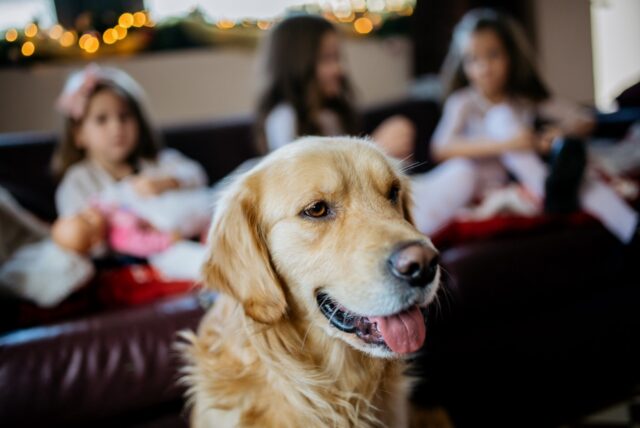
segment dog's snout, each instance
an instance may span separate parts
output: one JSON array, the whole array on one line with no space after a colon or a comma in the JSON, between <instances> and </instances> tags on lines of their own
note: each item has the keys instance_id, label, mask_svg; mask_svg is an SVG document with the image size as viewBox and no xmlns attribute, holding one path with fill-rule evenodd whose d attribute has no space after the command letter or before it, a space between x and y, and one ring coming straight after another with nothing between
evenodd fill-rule
<instances>
[{"instance_id":1,"label":"dog's snout","mask_svg":"<svg viewBox=\"0 0 640 428\"><path fill-rule=\"evenodd\" d=\"M404 281L411 286L416 287L424 287L433 281L437 272L439 257L436 251L419 242L410 242L399 247L393 251L388 261L389 268L393 276Z\"/></svg>"}]
</instances>

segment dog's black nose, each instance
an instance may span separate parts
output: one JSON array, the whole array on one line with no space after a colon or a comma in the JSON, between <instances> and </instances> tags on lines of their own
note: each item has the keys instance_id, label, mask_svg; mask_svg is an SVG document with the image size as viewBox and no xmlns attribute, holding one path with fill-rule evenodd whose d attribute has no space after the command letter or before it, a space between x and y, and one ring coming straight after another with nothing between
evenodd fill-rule
<instances>
[{"instance_id":1,"label":"dog's black nose","mask_svg":"<svg viewBox=\"0 0 640 428\"><path fill-rule=\"evenodd\" d=\"M434 280L437 270L439 260L438 253L433 249L419 242L412 241L412 242L402 244L393 251L388 261L389 269L393 276L404 281L414 287L425 287Z\"/></svg>"}]
</instances>

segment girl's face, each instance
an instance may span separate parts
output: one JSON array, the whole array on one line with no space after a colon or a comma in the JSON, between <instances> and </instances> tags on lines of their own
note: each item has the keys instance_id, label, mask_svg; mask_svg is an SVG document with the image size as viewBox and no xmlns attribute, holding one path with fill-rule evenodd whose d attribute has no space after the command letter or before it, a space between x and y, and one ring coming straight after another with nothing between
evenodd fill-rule
<instances>
[{"instance_id":1,"label":"girl's face","mask_svg":"<svg viewBox=\"0 0 640 428\"><path fill-rule=\"evenodd\" d=\"M76 134L76 145L86 150L87 156L92 159L113 164L124 162L134 149L137 143L139 135L139 128L136 119L127 102L115 92L109 89L104 89L93 95L90 101L85 115Z\"/></svg>"},{"instance_id":2,"label":"girl's face","mask_svg":"<svg viewBox=\"0 0 640 428\"><path fill-rule=\"evenodd\" d=\"M339 41L338 35L333 31L329 31L324 34L321 39L316 68L316 76L322 95L326 98L333 98L339 96L342 90L343 72L341 60Z\"/></svg>"},{"instance_id":3,"label":"girl's face","mask_svg":"<svg viewBox=\"0 0 640 428\"><path fill-rule=\"evenodd\" d=\"M508 55L502 42L494 30L484 29L473 33L463 53L463 63L464 71L471 85L487 96L491 97L504 95L507 85L509 69L509 60Z\"/></svg>"}]
</instances>

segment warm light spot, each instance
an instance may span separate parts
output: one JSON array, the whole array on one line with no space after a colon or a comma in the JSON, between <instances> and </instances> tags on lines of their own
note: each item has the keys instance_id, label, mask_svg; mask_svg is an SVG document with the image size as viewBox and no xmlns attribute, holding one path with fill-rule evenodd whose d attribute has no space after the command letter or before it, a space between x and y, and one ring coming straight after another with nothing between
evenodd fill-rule
<instances>
[{"instance_id":1,"label":"warm light spot","mask_svg":"<svg viewBox=\"0 0 640 428\"><path fill-rule=\"evenodd\" d=\"M412 6L407 6L398 12L400 15L405 16L410 16L413 14L414 10Z\"/></svg>"},{"instance_id":2,"label":"warm light spot","mask_svg":"<svg viewBox=\"0 0 640 428\"><path fill-rule=\"evenodd\" d=\"M49 29L49 35L51 39L57 40L61 37L64 31L63 27L61 25L57 24L55 25Z\"/></svg>"},{"instance_id":3,"label":"warm light spot","mask_svg":"<svg viewBox=\"0 0 640 428\"><path fill-rule=\"evenodd\" d=\"M84 49L89 53L94 53L99 49L100 43L97 37L92 36L85 42Z\"/></svg>"},{"instance_id":4,"label":"warm light spot","mask_svg":"<svg viewBox=\"0 0 640 428\"><path fill-rule=\"evenodd\" d=\"M68 47L74 44L75 42L75 36L73 32L69 31L65 31L62 35L60 39L60 44L64 47Z\"/></svg>"},{"instance_id":5,"label":"warm light spot","mask_svg":"<svg viewBox=\"0 0 640 428\"><path fill-rule=\"evenodd\" d=\"M352 9L348 6L340 6L342 7L335 8L333 12L336 18L337 18L341 21L348 21L351 16L352 18L353 14Z\"/></svg>"},{"instance_id":6,"label":"warm light spot","mask_svg":"<svg viewBox=\"0 0 640 428\"><path fill-rule=\"evenodd\" d=\"M271 27L271 23L267 21L258 21L257 23L257 27L262 30L267 30Z\"/></svg>"},{"instance_id":7,"label":"warm light spot","mask_svg":"<svg viewBox=\"0 0 640 428\"><path fill-rule=\"evenodd\" d=\"M137 12L133 14L133 26L136 27L140 27L144 26L147 21L146 13L142 12Z\"/></svg>"},{"instance_id":8,"label":"warm light spot","mask_svg":"<svg viewBox=\"0 0 640 428\"><path fill-rule=\"evenodd\" d=\"M128 13L123 13L119 18L118 24L123 27L126 29L132 26L134 22L134 18L132 14L127 12Z\"/></svg>"},{"instance_id":9,"label":"warm light spot","mask_svg":"<svg viewBox=\"0 0 640 428\"><path fill-rule=\"evenodd\" d=\"M354 10L354 11L361 12L365 10L366 10L366 4L365 0L352 0L352 6Z\"/></svg>"},{"instance_id":10,"label":"warm light spot","mask_svg":"<svg viewBox=\"0 0 640 428\"><path fill-rule=\"evenodd\" d=\"M402 9L403 7L403 0L387 0L387 10L391 11L396 12Z\"/></svg>"},{"instance_id":11,"label":"warm light spot","mask_svg":"<svg viewBox=\"0 0 640 428\"><path fill-rule=\"evenodd\" d=\"M5 38L8 42L12 42L16 40L17 40L18 34L17 30L13 28L10 29L5 32Z\"/></svg>"},{"instance_id":12,"label":"warm light spot","mask_svg":"<svg viewBox=\"0 0 640 428\"><path fill-rule=\"evenodd\" d=\"M385 1L383 0L368 0L367 3L369 11L374 12L382 12L385 8Z\"/></svg>"},{"instance_id":13,"label":"warm light spot","mask_svg":"<svg viewBox=\"0 0 640 428\"><path fill-rule=\"evenodd\" d=\"M104 42L104 43L109 44L109 45L115 43L118 39L118 34L116 30L112 28L105 30L102 37Z\"/></svg>"},{"instance_id":14,"label":"warm light spot","mask_svg":"<svg viewBox=\"0 0 640 428\"><path fill-rule=\"evenodd\" d=\"M373 24L369 18L366 17L362 17L357 19L354 23L354 27L356 32L360 34L366 34L370 33L373 29Z\"/></svg>"},{"instance_id":15,"label":"warm light spot","mask_svg":"<svg viewBox=\"0 0 640 428\"><path fill-rule=\"evenodd\" d=\"M221 29L230 29L234 27L235 26L235 22L230 20L222 19L216 23L216 26L220 28Z\"/></svg>"},{"instance_id":16,"label":"warm light spot","mask_svg":"<svg viewBox=\"0 0 640 428\"><path fill-rule=\"evenodd\" d=\"M78 43L79 47L82 49L86 49L86 44L89 39L93 37L89 34L84 34L79 38Z\"/></svg>"},{"instance_id":17,"label":"warm light spot","mask_svg":"<svg viewBox=\"0 0 640 428\"><path fill-rule=\"evenodd\" d=\"M345 17L338 17L338 21L343 22L353 22L355 18L355 14L352 13Z\"/></svg>"},{"instance_id":18,"label":"warm light spot","mask_svg":"<svg viewBox=\"0 0 640 428\"><path fill-rule=\"evenodd\" d=\"M382 18L381 15L377 14L370 14L369 17L371 21L374 26L375 27L379 26L382 22Z\"/></svg>"},{"instance_id":19,"label":"warm light spot","mask_svg":"<svg viewBox=\"0 0 640 428\"><path fill-rule=\"evenodd\" d=\"M38 32L38 28L36 24L34 23L29 23L25 28L25 35L28 37L34 37Z\"/></svg>"},{"instance_id":20,"label":"warm light spot","mask_svg":"<svg viewBox=\"0 0 640 428\"><path fill-rule=\"evenodd\" d=\"M145 26L148 27L153 27L157 24L149 17L147 17L147 20Z\"/></svg>"},{"instance_id":21,"label":"warm light spot","mask_svg":"<svg viewBox=\"0 0 640 428\"><path fill-rule=\"evenodd\" d=\"M22 46L21 51L24 56L27 57L32 56L35 51L35 46L33 42L29 41L26 41Z\"/></svg>"},{"instance_id":22,"label":"warm light spot","mask_svg":"<svg viewBox=\"0 0 640 428\"><path fill-rule=\"evenodd\" d=\"M118 40L120 40L124 39L127 35L127 29L119 25L116 25L114 28L115 32L116 30Z\"/></svg>"}]
</instances>

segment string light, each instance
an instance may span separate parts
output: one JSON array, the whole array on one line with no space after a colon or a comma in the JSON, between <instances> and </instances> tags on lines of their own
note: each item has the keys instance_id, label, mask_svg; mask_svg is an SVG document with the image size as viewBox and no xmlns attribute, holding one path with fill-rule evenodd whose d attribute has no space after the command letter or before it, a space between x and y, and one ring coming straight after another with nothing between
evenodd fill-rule
<instances>
[{"instance_id":1,"label":"string light","mask_svg":"<svg viewBox=\"0 0 640 428\"><path fill-rule=\"evenodd\" d=\"M94 53L99 49L100 45L98 38L94 36L90 36L85 43L84 48L86 52L90 53Z\"/></svg>"},{"instance_id":2,"label":"string light","mask_svg":"<svg viewBox=\"0 0 640 428\"><path fill-rule=\"evenodd\" d=\"M108 45L115 43L119 38L118 33L115 29L111 28L105 31L102 36L104 44L110 44Z\"/></svg>"},{"instance_id":3,"label":"string light","mask_svg":"<svg viewBox=\"0 0 640 428\"><path fill-rule=\"evenodd\" d=\"M26 57L32 56L35 51L35 46L33 42L29 41L27 41L22 45L21 49L21 53Z\"/></svg>"},{"instance_id":4,"label":"string light","mask_svg":"<svg viewBox=\"0 0 640 428\"><path fill-rule=\"evenodd\" d=\"M86 43L92 36L89 34L84 34L79 38L78 43L78 44L81 49L85 49L86 45Z\"/></svg>"},{"instance_id":5,"label":"string light","mask_svg":"<svg viewBox=\"0 0 640 428\"><path fill-rule=\"evenodd\" d=\"M365 0L353 0L352 2L352 6L355 12L362 12L366 10L366 4Z\"/></svg>"},{"instance_id":6,"label":"string light","mask_svg":"<svg viewBox=\"0 0 640 428\"><path fill-rule=\"evenodd\" d=\"M70 31L65 31L62 35L60 39L60 45L66 48L71 46L75 43L75 39L76 37L74 33Z\"/></svg>"},{"instance_id":7,"label":"string light","mask_svg":"<svg viewBox=\"0 0 640 428\"><path fill-rule=\"evenodd\" d=\"M414 10L412 6L406 6L406 7L399 11L398 14L402 16L410 16L413 14Z\"/></svg>"},{"instance_id":8,"label":"string light","mask_svg":"<svg viewBox=\"0 0 640 428\"><path fill-rule=\"evenodd\" d=\"M38 28L36 24L34 23L29 23L25 28L25 35L28 37L32 37L36 36L38 32Z\"/></svg>"},{"instance_id":9,"label":"string light","mask_svg":"<svg viewBox=\"0 0 640 428\"><path fill-rule=\"evenodd\" d=\"M355 20L354 24L354 28L357 33L362 34L366 34L370 33L373 29L373 24L371 20L366 17L362 17Z\"/></svg>"},{"instance_id":10,"label":"string light","mask_svg":"<svg viewBox=\"0 0 640 428\"><path fill-rule=\"evenodd\" d=\"M145 13L140 11L133 14L133 26L138 28L143 26L145 25L147 21L147 17Z\"/></svg>"},{"instance_id":11,"label":"string light","mask_svg":"<svg viewBox=\"0 0 640 428\"><path fill-rule=\"evenodd\" d=\"M9 42L13 42L17 40L18 34L17 30L14 28L10 28L12 29L7 30L5 34L5 39Z\"/></svg>"},{"instance_id":12,"label":"string light","mask_svg":"<svg viewBox=\"0 0 640 428\"><path fill-rule=\"evenodd\" d=\"M120 26L124 27L126 29L130 28L133 24L134 22L134 18L132 14L127 12L128 13L123 13L119 18L118 22Z\"/></svg>"},{"instance_id":13,"label":"string light","mask_svg":"<svg viewBox=\"0 0 640 428\"><path fill-rule=\"evenodd\" d=\"M370 12L382 12L385 8L385 1L383 0L367 0L367 6Z\"/></svg>"},{"instance_id":14,"label":"string light","mask_svg":"<svg viewBox=\"0 0 640 428\"><path fill-rule=\"evenodd\" d=\"M117 39L120 40L124 39L127 35L128 31L127 29L119 25L116 25L114 28L117 34Z\"/></svg>"},{"instance_id":15,"label":"string light","mask_svg":"<svg viewBox=\"0 0 640 428\"><path fill-rule=\"evenodd\" d=\"M58 24L55 24L49 31L49 35L51 39L58 40L63 34L64 30L62 26Z\"/></svg>"},{"instance_id":16,"label":"string light","mask_svg":"<svg viewBox=\"0 0 640 428\"><path fill-rule=\"evenodd\" d=\"M313 6L313 12L325 11L324 16L334 22L352 23L354 31L358 34L368 34L381 25L383 18L391 14L402 16L411 16L414 12L415 0L329 0ZM129 28L153 27L157 24L152 20L147 11L137 11L133 13L125 12L118 17L118 24L102 33L84 33L79 39L75 31L66 30L59 23L42 32L48 35L50 39L57 40L60 46L67 48L73 46L76 42L81 49L92 54L99 50L101 43L111 45L127 37ZM267 30L272 27L275 21L269 20L259 20L253 21L245 20L237 22L227 19L220 19L215 24L219 29L226 30L239 26L248 28L254 25L261 30ZM26 57L32 56L36 50L35 42L27 40L21 45L21 54ZM35 38L40 30L34 21L26 25L24 29L24 36L28 38ZM11 28L5 31L4 38L7 42L14 42L18 40L20 34L16 28Z\"/></svg>"},{"instance_id":17,"label":"string light","mask_svg":"<svg viewBox=\"0 0 640 428\"><path fill-rule=\"evenodd\" d=\"M230 20L222 19L216 23L216 26L221 29L230 29L234 27L235 26L235 22Z\"/></svg>"}]
</instances>

